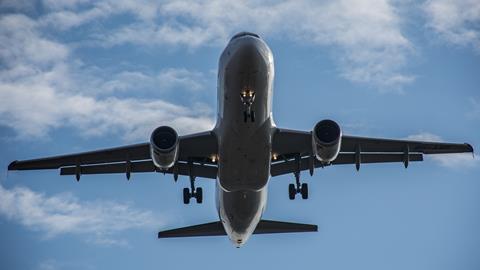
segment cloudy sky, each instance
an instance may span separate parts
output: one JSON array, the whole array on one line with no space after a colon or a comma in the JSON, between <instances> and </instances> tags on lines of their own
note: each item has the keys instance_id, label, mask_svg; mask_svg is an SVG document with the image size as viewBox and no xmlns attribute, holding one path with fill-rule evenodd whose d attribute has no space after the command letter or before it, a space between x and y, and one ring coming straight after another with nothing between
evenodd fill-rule
<instances>
[{"instance_id":1,"label":"cloudy sky","mask_svg":"<svg viewBox=\"0 0 480 270\"><path fill-rule=\"evenodd\" d=\"M480 235L480 158L469 155L430 157L405 169L400 164L363 166L359 173L351 166L331 167L304 178L310 185L311 200L289 202L286 189L294 176L283 176L272 180L269 187L269 204L264 218L319 224L320 232L313 234L253 236L243 249L235 250L226 237L158 240L155 233L162 229L215 221L214 183L208 180L197 181L204 189L204 204L183 206L180 190L189 183L184 177L177 183L162 175L138 174L128 183L123 175L85 177L78 183L71 177L60 177L57 171L7 173L6 166L13 160L75 152L147 141L151 130L160 125L171 125L182 134L210 129L215 121L217 64L220 53L232 35L243 30L256 32L264 38L273 51L276 71L274 105L274 117L278 126L309 130L321 119L330 118L339 122L346 134L398 138L472 143L477 150L480 145L480 2L475 0L386 1L254 1L46 0L1 0L0 5L0 158L0 268L5 269L173 269L193 266L238 269L273 266L280 269L303 266L330 269L480 269Z\"/></svg>"}]
</instances>

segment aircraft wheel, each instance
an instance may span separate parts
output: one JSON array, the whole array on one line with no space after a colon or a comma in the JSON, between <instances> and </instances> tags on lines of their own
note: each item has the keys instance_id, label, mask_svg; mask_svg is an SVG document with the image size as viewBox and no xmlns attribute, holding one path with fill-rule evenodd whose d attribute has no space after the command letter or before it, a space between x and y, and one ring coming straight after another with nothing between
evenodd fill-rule
<instances>
[{"instance_id":1,"label":"aircraft wheel","mask_svg":"<svg viewBox=\"0 0 480 270\"><path fill-rule=\"evenodd\" d=\"M190 200L190 192L188 188L184 188L183 191L183 200L184 204L189 204Z\"/></svg>"},{"instance_id":2,"label":"aircraft wheel","mask_svg":"<svg viewBox=\"0 0 480 270\"><path fill-rule=\"evenodd\" d=\"M308 199L308 184L304 183L301 186L301 193L302 199Z\"/></svg>"},{"instance_id":3,"label":"aircraft wheel","mask_svg":"<svg viewBox=\"0 0 480 270\"><path fill-rule=\"evenodd\" d=\"M203 202L203 192L202 188L198 187L200 188L196 188L196 197L195 195L197 203L200 204Z\"/></svg>"},{"instance_id":4,"label":"aircraft wheel","mask_svg":"<svg viewBox=\"0 0 480 270\"><path fill-rule=\"evenodd\" d=\"M289 198L290 200L294 200L295 198L296 192L295 185L293 184L289 184L288 191L289 189Z\"/></svg>"},{"instance_id":5,"label":"aircraft wheel","mask_svg":"<svg viewBox=\"0 0 480 270\"><path fill-rule=\"evenodd\" d=\"M245 110L244 112L244 122L246 123L248 119L248 114Z\"/></svg>"},{"instance_id":6,"label":"aircraft wheel","mask_svg":"<svg viewBox=\"0 0 480 270\"><path fill-rule=\"evenodd\" d=\"M255 112L253 111L251 111L250 116L251 122L255 122Z\"/></svg>"}]
</instances>

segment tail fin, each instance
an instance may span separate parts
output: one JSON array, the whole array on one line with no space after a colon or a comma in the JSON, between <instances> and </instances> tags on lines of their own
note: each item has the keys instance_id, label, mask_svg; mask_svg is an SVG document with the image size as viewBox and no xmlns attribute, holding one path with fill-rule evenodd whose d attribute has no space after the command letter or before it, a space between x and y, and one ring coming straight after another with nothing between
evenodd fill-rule
<instances>
[{"instance_id":1,"label":"tail fin","mask_svg":"<svg viewBox=\"0 0 480 270\"><path fill-rule=\"evenodd\" d=\"M185 237L210 236L227 235L220 221L214 222L203 224L186 227L164 231L158 232L158 238ZM262 234L283 233L306 232L314 232L318 231L317 225L304 224L296 223L275 221L265 220L261 220L257 226L253 234Z\"/></svg>"}]
</instances>

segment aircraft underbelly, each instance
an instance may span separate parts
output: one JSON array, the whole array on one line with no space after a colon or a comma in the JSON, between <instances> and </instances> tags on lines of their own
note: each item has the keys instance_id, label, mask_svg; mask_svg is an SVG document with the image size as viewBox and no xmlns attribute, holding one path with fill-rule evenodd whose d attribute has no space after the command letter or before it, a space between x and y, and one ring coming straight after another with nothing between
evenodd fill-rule
<instances>
[{"instance_id":1,"label":"aircraft underbelly","mask_svg":"<svg viewBox=\"0 0 480 270\"><path fill-rule=\"evenodd\" d=\"M264 43L254 40L232 45L233 48L227 48L221 60L225 65L221 68L219 85L221 89L219 99L222 103L221 120L218 137L219 141L219 180L221 187L227 191L250 190L259 190L266 185L270 174L271 136L272 122L270 116L271 111L270 102L272 75L272 68L269 59L270 54L265 54ZM241 92L250 91L256 93L251 108L255 115L255 120L245 118L246 107L241 98Z\"/></svg>"},{"instance_id":2,"label":"aircraft underbelly","mask_svg":"<svg viewBox=\"0 0 480 270\"><path fill-rule=\"evenodd\" d=\"M219 110L216 131L219 147L217 194L219 215L226 232L232 241L238 245L243 244L254 231L265 208L267 196L267 185L270 175L272 122L271 115L271 100L273 76L273 59L270 51L263 41L253 38L249 38L231 42L220 57L218 91ZM254 92L254 100L247 107L244 98L244 94ZM245 115L254 112L254 119Z\"/></svg>"},{"instance_id":3,"label":"aircraft underbelly","mask_svg":"<svg viewBox=\"0 0 480 270\"><path fill-rule=\"evenodd\" d=\"M250 133L246 132L237 133L232 130L231 134L225 136L220 147L220 159L219 180L222 187L227 191L246 190L258 190L265 186L269 178L270 160L270 156L269 123L265 122L265 125Z\"/></svg>"}]
</instances>

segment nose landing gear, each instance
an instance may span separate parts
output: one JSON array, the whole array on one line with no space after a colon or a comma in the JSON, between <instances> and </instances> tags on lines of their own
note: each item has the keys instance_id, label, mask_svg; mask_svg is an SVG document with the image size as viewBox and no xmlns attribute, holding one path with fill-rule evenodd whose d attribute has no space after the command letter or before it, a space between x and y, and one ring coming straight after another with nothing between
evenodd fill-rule
<instances>
[{"instance_id":1,"label":"nose landing gear","mask_svg":"<svg viewBox=\"0 0 480 270\"><path fill-rule=\"evenodd\" d=\"M255 92L251 90L245 90L241 92L240 96L241 100L244 105L244 121L245 123L250 119L251 122L255 122L255 113L252 109L252 105L255 99Z\"/></svg>"},{"instance_id":2,"label":"nose landing gear","mask_svg":"<svg viewBox=\"0 0 480 270\"><path fill-rule=\"evenodd\" d=\"M255 122L255 112L253 111L249 108L245 111L244 112L244 120L245 124L249 118L251 122Z\"/></svg>"}]
</instances>

